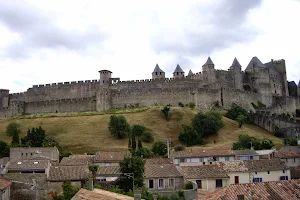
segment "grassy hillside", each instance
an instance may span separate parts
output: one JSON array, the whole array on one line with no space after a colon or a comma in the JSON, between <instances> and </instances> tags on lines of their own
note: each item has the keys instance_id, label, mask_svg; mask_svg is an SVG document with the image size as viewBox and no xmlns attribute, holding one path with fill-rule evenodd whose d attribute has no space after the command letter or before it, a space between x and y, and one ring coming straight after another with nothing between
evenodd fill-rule
<instances>
[{"instance_id":1,"label":"grassy hillside","mask_svg":"<svg viewBox=\"0 0 300 200\"><path fill-rule=\"evenodd\" d=\"M73 154L77 153L94 152L100 150L123 150L127 149L128 139L118 140L113 139L108 129L109 118L111 114L104 114L102 115L80 116L65 116L57 115L56 117L38 116L41 118L23 119L4 119L0 120L0 139L9 143L11 142L11 138L6 136L4 132L8 123L13 121L21 125L22 133L21 138L25 135L27 129L40 126L46 130L46 134L57 138L62 145L67 147ZM144 125L153 135L156 140L164 140L171 138L174 145L179 144L178 136L182 124L190 123L197 111L193 111L188 108L171 108L172 117L170 121L166 121L163 117L160 111L160 108L148 108L150 109L137 110L140 112L121 114L124 115L130 124L137 124ZM262 138L265 137L272 139L278 148L282 146L282 141L274 136L270 133L254 125L245 125L241 128L239 128L236 122L224 117L225 127L215 136L208 139L209 144L205 145L208 148L227 147L231 147L233 142L238 141L238 135L243 133Z\"/></svg>"}]
</instances>

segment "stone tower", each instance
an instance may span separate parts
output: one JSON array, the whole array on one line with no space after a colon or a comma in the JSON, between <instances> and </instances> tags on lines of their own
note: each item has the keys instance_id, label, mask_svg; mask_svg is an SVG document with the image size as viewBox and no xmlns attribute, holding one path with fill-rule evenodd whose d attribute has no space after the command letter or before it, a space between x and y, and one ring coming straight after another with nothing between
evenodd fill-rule
<instances>
[{"instance_id":1,"label":"stone tower","mask_svg":"<svg viewBox=\"0 0 300 200\"><path fill-rule=\"evenodd\" d=\"M156 65L153 72L152 73L152 79L164 79L165 77L165 72L162 70L160 68L158 64L156 64Z\"/></svg>"},{"instance_id":2,"label":"stone tower","mask_svg":"<svg viewBox=\"0 0 300 200\"><path fill-rule=\"evenodd\" d=\"M186 76L184 75L185 73L181 68L178 63L177 65L174 72L173 73L173 78L183 78Z\"/></svg>"},{"instance_id":3,"label":"stone tower","mask_svg":"<svg viewBox=\"0 0 300 200\"><path fill-rule=\"evenodd\" d=\"M242 72L241 68L242 68L240 64L236 58L234 58L234 60L232 64L229 69L232 73L233 79L234 88L239 89L241 90L242 88Z\"/></svg>"},{"instance_id":4,"label":"stone tower","mask_svg":"<svg viewBox=\"0 0 300 200\"><path fill-rule=\"evenodd\" d=\"M203 75L203 80L210 84L211 83L215 83L216 81L216 76L215 71L214 64L211 59L209 56L206 62L202 67Z\"/></svg>"},{"instance_id":5,"label":"stone tower","mask_svg":"<svg viewBox=\"0 0 300 200\"><path fill-rule=\"evenodd\" d=\"M285 60L283 59L276 61L271 60L271 62L273 66L276 70L276 71L280 73L280 78L282 82L282 90L281 92L283 96L289 96L288 86L287 82L286 69Z\"/></svg>"},{"instance_id":6,"label":"stone tower","mask_svg":"<svg viewBox=\"0 0 300 200\"><path fill-rule=\"evenodd\" d=\"M8 104L9 98L9 90L4 89L0 89L0 108L6 108L10 105Z\"/></svg>"},{"instance_id":7,"label":"stone tower","mask_svg":"<svg viewBox=\"0 0 300 200\"><path fill-rule=\"evenodd\" d=\"M100 84L101 86L105 85L109 85L112 72L108 70L101 70L99 71L100 75Z\"/></svg>"}]
</instances>

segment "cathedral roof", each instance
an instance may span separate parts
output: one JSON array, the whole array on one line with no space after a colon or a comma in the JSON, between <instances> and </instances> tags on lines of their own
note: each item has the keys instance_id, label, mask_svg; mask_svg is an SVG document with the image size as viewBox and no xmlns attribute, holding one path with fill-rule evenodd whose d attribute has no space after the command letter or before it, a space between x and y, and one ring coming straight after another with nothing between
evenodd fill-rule
<instances>
[{"instance_id":1,"label":"cathedral roof","mask_svg":"<svg viewBox=\"0 0 300 200\"><path fill-rule=\"evenodd\" d=\"M164 73L164 71L160 69L159 65L157 63L155 67L155 68L153 72L153 73L157 72L161 72Z\"/></svg>"},{"instance_id":2,"label":"cathedral roof","mask_svg":"<svg viewBox=\"0 0 300 200\"><path fill-rule=\"evenodd\" d=\"M234 60L231 66L234 67L240 67L241 69L241 66L237 59L235 57Z\"/></svg>"},{"instance_id":3,"label":"cathedral roof","mask_svg":"<svg viewBox=\"0 0 300 200\"><path fill-rule=\"evenodd\" d=\"M214 65L214 64L209 56L205 64L203 65Z\"/></svg>"},{"instance_id":4,"label":"cathedral roof","mask_svg":"<svg viewBox=\"0 0 300 200\"><path fill-rule=\"evenodd\" d=\"M193 73L190 69L188 75L188 76L192 76L193 74ZM299 83L300 83L300 82L299 81Z\"/></svg>"},{"instance_id":5,"label":"cathedral roof","mask_svg":"<svg viewBox=\"0 0 300 200\"><path fill-rule=\"evenodd\" d=\"M180 66L179 65L178 63L175 70L173 73L180 72L180 73L183 72L184 74L184 72Z\"/></svg>"},{"instance_id":6,"label":"cathedral roof","mask_svg":"<svg viewBox=\"0 0 300 200\"><path fill-rule=\"evenodd\" d=\"M253 67L257 67L266 68L266 67L256 56L252 58L248 65L246 69L251 69Z\"/></svg>"}]
</instances>

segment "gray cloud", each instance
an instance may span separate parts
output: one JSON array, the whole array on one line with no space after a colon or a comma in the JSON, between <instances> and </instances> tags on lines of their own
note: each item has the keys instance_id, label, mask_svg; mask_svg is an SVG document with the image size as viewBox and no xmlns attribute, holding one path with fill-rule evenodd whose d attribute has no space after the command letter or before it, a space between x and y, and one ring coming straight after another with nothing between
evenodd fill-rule
<instances>
[{"instance_id":1,"label":"gray cloud","mask_svg":"<svg viewBox=\"0 0 300 200\"><path fill-rule=\"evenodd\" d=\"M64 48L77 51L86 49L89 45L96 46L100 46L103 41L108 38L108 35L101 32L93 27L87 29L81 32L76 32L63 29L55 24L50 17L43 13L38 9L31 5L19 2L14 4L10 1L0 1L0 23L2 22L10 31L18 33L21 39L10 46L5 51L6 56L16 58L20 58L27 57L31 51L41 48Z\"/></svg>"},{"instance_id":2,"label":"gray cloud","mask_svg":"<svg viewBox=\"0 0 300 200\"><path fill-rule=\"evenodd\" d=\"M204 54L209 54L216 50L220 50L228 47L234 44L239 43L246 42L252 39L257 35L256 31L252 30L244 24L249 10L257 7L261 4L260 0L225 0L217 4L213 0L208 7L196 6L190 10L188 19L192 22L190 27L182 27L183 30L174 34L175 37L170 37L164 34L164 32L168 32L162 25L161 30L157 32L156 36L153 40L153 48L157 53L168 52L176 55L197 56Z\"/></svg>"}]
</instances>

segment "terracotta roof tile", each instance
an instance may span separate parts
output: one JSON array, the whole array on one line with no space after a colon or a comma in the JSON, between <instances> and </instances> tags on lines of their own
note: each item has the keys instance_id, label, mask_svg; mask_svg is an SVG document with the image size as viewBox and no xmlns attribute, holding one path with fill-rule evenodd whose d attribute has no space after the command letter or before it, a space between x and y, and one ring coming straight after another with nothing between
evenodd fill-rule
<instances>
[{"instance_id":1,"label":"terracotta roof tile","mask_svg":"<svg viewBox=\"0 0 300 200\"><path fill-rule=\"evenodd\" d=\"M89 177L89 171L88 166L51 166L50 168L48 180L51 181L68 181L87 180Z\"/></svg>"},{"instance_id":2,"label":"terracotta roof tile","mask_svg":"<svg viewBox=\"0 0 300 200\"><path fill-rule=\"evenodd\" d=\"M95 156L93 155L74 155L67 157L63 157L60 163L59 164L59 165L66 166L73 166L88 165L93 162L93 160Z\"/></svg>"},{"instance_id":3,"label":"terracotta roof tile","mask_svg":"<svg viewBox=\"0 0 300 200\"><path fill-rule=\"evenodd\" d=\"M108 175L119 174L121 173L120 168L119 166L105 166L103 167L99 167L97 173L97 175Z\"/></svg>"},{"instance_id":4,"label":"terracotta roof tile","mask_svg":"<svg viewBox=\"0 0 300 200\"><path fill-rule=\"evenodd\" d=\"M248 171L271 171L287 169L288 168L285 164L284 162L279 159L266 159L261 160L249 160L243 161L247 169L248 167Z\"/></svg>"},{"instance_id":5,"label":"terracotta roof tile","mask_svg":"<svg viewBox=\"0 0 300 200\"><path fill-rule=\"evenodd\" d=\"M125 156L130 155L129 152L98 152L95 157L94 160L95 163L104 162L119 162L123 160Z\"/></svg>"},{"instance_id":6,"label":"terracotta roof tile","mask_svg":"<svg viewBox=\"0 0 300 200\"><path fill-rule=\"evenodd\" d=\"M300 166L296 167L290 167L291 177L291 179L300 179Z\"/></svg>"},{"instance_id":7,"label":"terracotta roof tile","mask_svg":"<svg viewBox=\"0 0 300 200\"><path fill-rule=\"evenodd\" d=\"M181 173L180 172L176 166L177 165L171 164L145 164L145 168L144 175L146 178L152 178L169 177L182 177Z\"/></svg>"},{"instance_id":8,"label":"terracotta roof tile","mask_svg":"<svg viewBox=\"0 0 300 200\"><path fill-rule=\"evenodd\" d=\"M8 162L6 169L11 170L29 169L45 169L50 165L50 161L48 160L22 160L24 161L12 162Z\"/></svg>"},{"instance_id":9,"label":"terracotta roof tile","mask_svg":"<svg viewBox=\"0 0 300 200\"><path fill-rule=\"evenodd\" d=\"M135 198L128 196L111 192L99 189L94 189L96 190L91 191L84 189L80 189L76 194L71 200L132 200Z\"/></svg>"},{"instance_id":10,"label":"terracotta roof tile","mask_svg":"<svg viewBox=\"0 0 300 200\"><path fill-rule=\"evenodd\" d=\"M220 162L216 164L218 165L224 170L228 172L241 172L249 170L247 169L243 161L239 160L236 160L234 161Z\"/></svg>"},{"instance_id":11,"label":"terracotta roof tile","mask_svg":"<svg viewBox=\"0 0 300 200\"><path fill-rule=\"evenodd\" d=\"M5 189L10 185L11 185L12 182L10 180L4 179L0 179L0 190L4 190Z\"/></svg>"},{"instance_id":12,"label":"terracotta roof tile","mask_svg":"<svg viewBox=\"0 0 300 200\"><path fill-rule=\"evenodd\" d=\"M190 166L182 166L181 169L183 176L188 179L194 179L213 178L229 178L229 177L225 170L223 170L219 165L213 164L215 165L208 165Z\"/></svg>"},{"instance_id":13,"label":"terracotta roof tile","mask_svg":"<svg viewBox=\"0 0 300 200\"><path fill-rule=\"evenodd\" d=\"M151 159L146 159L145 165L146 164L173 164L172 160L170 159L158 158L155 158Z\"/></svg>"},{"instance_id":14,"label":"terracotta roof tile","mask_svg":"<svg viewBox=\"0 0 300 200\"><path fill-rule=\"evenodd\" d=\"M185 149L187 150L179 151L172 151L172 153L171 157L174 158L183 158L202 157L219 156L224 156L235 155L233 151L234 150L228 149Z\"/></svg>"},{"instance_id":15,"label":"terracotta roof tile","mask_svg":"<svg viewBox=\"0 0 300 200\"><path fill-rule=\"evenodd\" d=\"M246 149L248 150L234 150L233 152L237 155L260 155L254 150Z\"/></svg>"},{"instance_id":16,"label":"terracotta roof tile","mask_svg":"<svg viewBox=\"0 0 300 200\"><path fill-rule=\"evenodd\" d=\"M198 198L198 200L216 200L233 199L237 199L239 195L244 196L244 200L253 199L268 200L273 199L271 200L287 199L289 200L300 199L300 181L298 178L297 180L283 181L264 182L260 183L237 184L229 185L203 197Z\"/></svg>"},{"instance_id":17,"label":"terracotta roof tile","mask_svg":"<svg viewBox=\"0 0 300 200\"><path fill-rule=\"evenodd\" d=\"M274 153L274 158L296 158L300 157L300 154L290 151L286 152L280 151L278 151Z\"/></svg>"}]
</instances>

